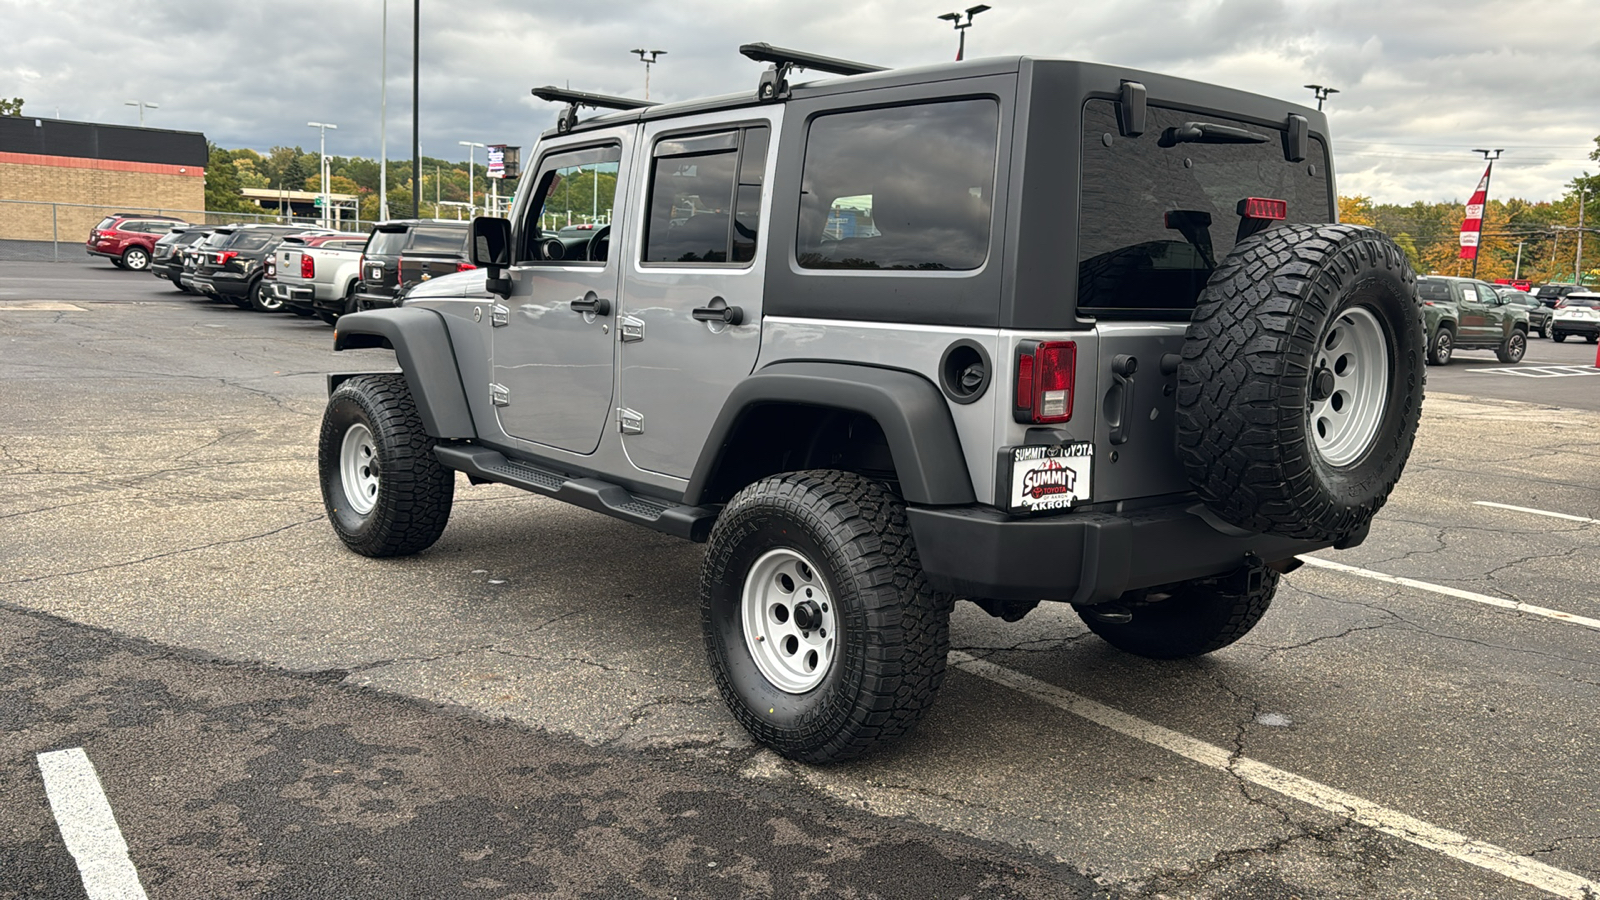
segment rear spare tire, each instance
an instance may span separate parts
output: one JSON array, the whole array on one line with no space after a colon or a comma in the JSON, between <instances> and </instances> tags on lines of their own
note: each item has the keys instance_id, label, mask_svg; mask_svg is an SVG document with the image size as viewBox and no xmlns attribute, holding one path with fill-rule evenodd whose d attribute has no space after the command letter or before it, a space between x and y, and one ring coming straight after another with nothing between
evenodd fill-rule
<instances>
[{"instance_id":1,"label":"rear spare tire","mask_svg":"<svg viewBox=\"0 0 1600 900\"><path fill-rule=\"evenodd\" d=\"M1287 225L1241 240L1210 278L1193 313L1178 371L1178 450L1192 485L1211 510L1228 523L1250 530L1312 540L1337 541L1360 532L1385 501L1400 476L1413 445L1423 398L1426 344L1413 273L1401 249L1371 228L1339 225Z\"/></svg>"}]
</instances>

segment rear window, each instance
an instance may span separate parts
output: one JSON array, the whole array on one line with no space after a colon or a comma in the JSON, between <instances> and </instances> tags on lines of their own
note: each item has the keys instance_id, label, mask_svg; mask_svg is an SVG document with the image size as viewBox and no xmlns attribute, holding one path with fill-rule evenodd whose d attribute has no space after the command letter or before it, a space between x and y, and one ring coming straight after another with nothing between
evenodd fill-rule
<instances>
[{"instance_id":1,"label":"rear window","mask_svg":"<svg viewBox=\"0 0 1600 900\"><path fill-rule=\"evenodd\" d=\"M1079 240L1078 307L1087 314L1116 316L1171 311L1188 315L1215 265L1233 250L1240 228L1239 202L1255 196L1287 202L1286 224L1332 222L1333 209L1325 144L1313 135L1305 162L1285 161L1281 130L1223 117L1148 106L1146 129L1138 138L1119 135L1115 103L1109 100L1090 100L1084 105ZM1164 141L1164 133L1197 121L1241 130L1266 140L1234 143Z\"/></svg>"},{"instance_id":2,"label":"rear window","mask_svg":"<svg viewBox=\"0 0 1600 900\"><path fill-rule=\"evenodd\" d=\"M1422 280L1417 281L1417 294L1422 300L1449 301L1451 297L1448 285L1443 282Z\"/></svg>"},{"instance_id":3,"label":"rear window","mask_svg":"<svg viewBox=\"0 0 1600 900\"><path fill-rule=\"evenodd\" d=\"M1581 306L1595 308L1600 306L1600 298L1590 297L1581 297L1569 295L1565 300L1565 306L1570 307Z\"/></svg>"},{"instance_id":4,"label":"rear window","mask_svg":"<svg viewBox=\"0 0 1600 900\"><path fill-rule=\"evenodd\" d=\"M95 226L95 230L104 230L109 229L112 224L116 221L116 217L111 217L109 216L104 218Z\"/></svg>"},{"instance_id":5,"label":"rear window","mask_svg":"<svg viewBox=\"0 0 1600 900\"><path fill-rule=\"evenodd\" d=\"M420 253L448 254L462 252L465 244L465 230L449 229L417 228L412 233L412 240L406 249Z\"/></svg>"},{"instance_id":6,"label":"rear window","mask_svg":"<svg viewBox=\"0 0 1600 900\"><path fill-rule=\"evenodd\" d=\"M798 265L807 269L920 270L974 270L988 258L997 152L999 107L992 99L972 99L823 115L811 123L806 146L796 251Z\"/></svg>"},{"instance_id":7,"label":"rear window","mask_svg":"<svg viewBox=\"0 0 1600 900\"><path fill-rule=\"evenodd\" d=\"M213 249L225 246L235 232L225 232L220 231L214 232L207 236L201 246L205 249Z\"/></svg>"},{"instance_id":8,"label":"rear window","mask_svg":"<svg viewBox=\"0 0 1600 900\"><path fill-rule=\"evenodd\" d=\"M389 231L379 230L372 234L365 248L365 256L397 256L405 246L410 235L409 231Z\"/></svg>"}]
</instances>

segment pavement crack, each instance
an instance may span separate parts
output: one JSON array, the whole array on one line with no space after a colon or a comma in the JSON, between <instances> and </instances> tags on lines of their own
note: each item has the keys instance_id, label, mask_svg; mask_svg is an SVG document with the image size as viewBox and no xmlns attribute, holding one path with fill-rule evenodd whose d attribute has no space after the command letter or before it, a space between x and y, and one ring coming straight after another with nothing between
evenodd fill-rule
<instances>
[{"instance_id":1,"label":"pavement crack","mask_svg":"<svg viewBox=\"0 0 1600 900\"><path fill-rule=\"evenodd\" d=\"M247 543L269 537L291 529L323 520L325 516L318 516L287 524L261 532L237 538L215 541L204 544L149 555L132 560L127 560L80 569L0 582L4 586L26 584L129 567L157 560L201 551L217 547Z\"/></svg>"}]
</instances>

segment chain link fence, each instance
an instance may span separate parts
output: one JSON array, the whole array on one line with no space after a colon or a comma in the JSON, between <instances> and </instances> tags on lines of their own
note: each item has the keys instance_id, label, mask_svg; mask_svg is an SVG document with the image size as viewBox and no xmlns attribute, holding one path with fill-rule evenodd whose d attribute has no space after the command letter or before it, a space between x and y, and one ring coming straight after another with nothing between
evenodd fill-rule
<instances>
[{"instance_id":1,"label":"chain link fence","mask_svg":"<svg viewBox=\"0 0 1600 900\"><path fill-rule=\"evenodd\" d=\"M210 225L256 223L321 226L320 218L272 213L248 213L80 204L0 199L0 260L73 261L84 259L89 234L107 215L122 214L175 217L189 223ZM338 230L366 233L374 222L358 219L347 219L330 223Z\"/></svg>"}]
</instances>

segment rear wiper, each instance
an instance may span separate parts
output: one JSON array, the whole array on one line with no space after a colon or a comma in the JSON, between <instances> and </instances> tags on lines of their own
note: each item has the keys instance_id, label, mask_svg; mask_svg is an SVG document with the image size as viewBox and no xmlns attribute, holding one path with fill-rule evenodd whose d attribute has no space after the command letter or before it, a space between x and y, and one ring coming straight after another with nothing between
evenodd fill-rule
<instances>
[{"instance_id":1,"label":"rear wiper","mask_svg":"<svg viewBox=\"0 0 1600 900\"><path fill-rule=\"evenodd\" d=\"M1233 144L1250 143L1264 143L1270 141L1270 137L1241 128L1206 122L1186 122L1182 126L1165 128L1159 139L1158 145L1164 148L1176 146L1181 143Z\"/></svg>"}]
</instances>

